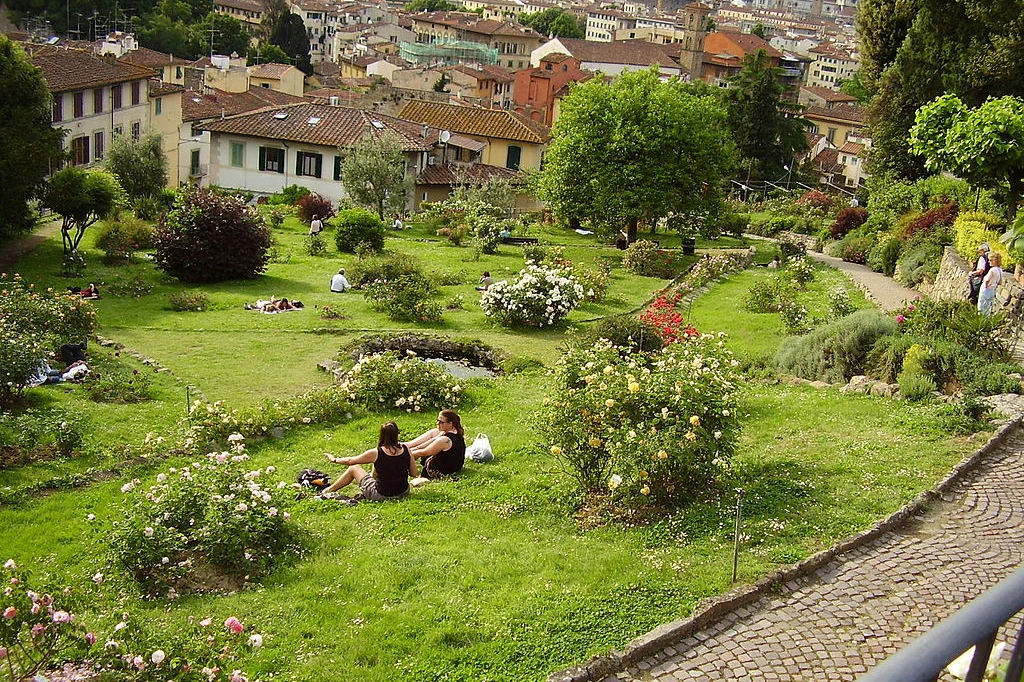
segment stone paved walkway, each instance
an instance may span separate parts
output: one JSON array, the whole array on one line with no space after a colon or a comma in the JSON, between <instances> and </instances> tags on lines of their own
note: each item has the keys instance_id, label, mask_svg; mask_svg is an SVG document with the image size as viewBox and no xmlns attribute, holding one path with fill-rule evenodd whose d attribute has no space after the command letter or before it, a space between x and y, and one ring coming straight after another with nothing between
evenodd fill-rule
<instances>
[{"instance_id":1,"label":"stone paved walkway","mask_svg":"<svg viewBox=\"0 0 1024 682\"><path fill-rule=\"evenodd\" d=\"M849 681L880 662L1018 568L1024 556L1024 430L1013 425L1003 443L982 459L980 465L925 511L898 530L888 532L860 548L841 555L810 574L779 585L773 593L726 615L720 620L624 670L598 679L608 682L676 682L684 680ZM1019 615L1010 625L1012 633L1020 629Z\"/></svg>"},{"instance_id":2,"label":"stone paved walkway","mask_svg":"<svg viewBox=\"0 0 1024 682\"><path fill-rule=\"evenodd\" d=\"M872 271L866 266L847 262L821 253L808 251L808 256L826 264L846 274L856 286L863 290L870 300L874 301L881 309L887 312L902 308L905 304L921 294L915 290L905 287L882 274Z\"/></svg>"}]
</instances>

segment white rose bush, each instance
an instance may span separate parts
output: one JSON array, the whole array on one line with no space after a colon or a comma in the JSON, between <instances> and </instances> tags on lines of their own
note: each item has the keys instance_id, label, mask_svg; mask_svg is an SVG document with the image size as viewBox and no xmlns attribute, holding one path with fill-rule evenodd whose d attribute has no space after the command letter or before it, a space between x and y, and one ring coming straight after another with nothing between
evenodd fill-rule
<instances>
[{"instance_id":1,"label":"white rose bush","mask_svg":"<svg viewBox=\"0 0 1024 682\"><path fill-rule=\"evenodd\" d=\"M540 423L552 453L560 461L584 494L605 492L631 506L681 506L693 500L698 491L709 489L727 470L737 446L740 429L734 394L740 375L736 363L719 336L703 335L674 342L657 352L624 354L604 339L591 346L571 348L554 368L555 386L542 411Z\"/></svg>"},{"instance_id":2,"label":"white rose bush","mask_svg":"<svg viewBox=\"0 0 1024 682\"><path fill-rule=\"evenodd\" d=\"M513 281L502 280L495 283L481 295L481 306L485 315L506 327L541 327L554 325L563 319L583 301L585 293L582 284L568 272L559 268L531 263L519 272Z\"/></svg>"},{"instance_id":3,"label":"white rose bush","mask_svg":"<svg viewBox=\"0 0 1024 682\"><path fill-rule=\"evenodd\" d=\"M212 452L189 466L173 469L158 475L155 484L144 490L136 479L121 487L126 499L108 537L114 564L126 570L148 596L169 596L179 591L197 571L212 569L247 582L256 580L269 572L283 560L298 553L298 534L287 510L295 492L283 481L273 481L274 467L251 470L242 435L229 436L230 451Z\"/></svg>"},{"instance_id":4,"label":"white rose bush","mask_svg":"<svg viewBox=\"0 0 1024 682\"><path fill-rule=\"evenodd\" d=\"M401 357L395 350L361 356L355 365L342 378L340 388L345 397L353 403L371 409L400 409L410 412L418 412L429 409L451 409L460 403L462 388L441 365L425 361L411 353Z\"/></svg>"}]
</instances>

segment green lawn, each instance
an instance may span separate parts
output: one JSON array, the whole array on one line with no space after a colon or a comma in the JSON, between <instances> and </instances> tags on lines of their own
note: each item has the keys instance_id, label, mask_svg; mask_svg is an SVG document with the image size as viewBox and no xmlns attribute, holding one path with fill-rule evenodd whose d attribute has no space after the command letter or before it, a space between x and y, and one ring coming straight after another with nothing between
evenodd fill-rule
<instances>
[{"instance_id":1,"label":"green lawn","mask_svg":"<svg viewBox=\"0 0 1024 682\"><path fill-rule=\"evenodd\" d=\"M265 636L265 646L239 662L248 673L263 680L542 681L549 672L617 648L659 624L688 615L699 600L730 589L734 490L745 490L740 580L750 582L871 525L941 479L976 443L940 435L938 408L819 389L745 382L740 398L744 434L732 477L693 506L644 525L585 527L575 520L567 478L547 451L547 435L534 426L549 378L539 371L468 382L462 416L469 435L486 431L497 455L493 463L469 466L460 481L429 484L399 503L346 505L308 499L297 503L292 515L311 538L306 554L256 587L236 594L188 596L171 603L140 601L106 566L102 534L91 531L85 517L95 513L101 526L115 509L125 477L139 476L145 484L167 467L187 465L188 460L134 461L124 472L87 486L0 506L0 561L10 557L57 584L85 584L99 570L112 573L93 615L125 611L175 629L191 616L236 616ZM349 257L303 255L304 227L290 220L277 235L282 255L260 280L203 287L214 305L204 313L174 313L167 305L167 295L184 287L140 264L132 272L104 266L91 250L88 280L99 280L108 292L136 276L154 288L140 299L110 293L98 302L100 334L158 361L171 373L154 373L154 401L128 406L94 404L61 386L36 389L37 401L80 411L91 426L86 455L64 462L0 471L0 485L18 488L55 476L112 468L135 454L146 432L169 432L184 414L186 388L238 408L297 393L328 380L314 365L360 337L408 328L371 311L359 293L329 294L327 280ZM667 282L635 277L615 267L607 302L578 309L563 329L512 332L489 325L476 304L475 282L483 269L500 278L519 270L523 258L515 247L475 261L469 248L454 248L414 229L388 242L387 248L419 259L428 272L463 273L461 284L443 287L443 300L462 293L466 310L446 311L443 323L420 330L481 341L550 366L559 355L568 329L599 317L635 309ZM254 466L275 465L288 481L305 466L338 472L323 453L352 454L371 445L381 421L395 418L407 434L429 428L434 414L368 413L356 410L340 427L288 425L282 436L249 445ZM777 316L743 312L743 293L768 270L757 268L724 278L693 304L690 318L702 332L727 331L737 354L763 356L773 353L783 337ZM578 235L546 229L541 239L566 243L569 256L586 262L600 255L617 261L621 254ZM31 280L54 286L60 244L50 241L18 268ZM242 303L271 294L304 300L307 310L272 317L242 310ZM843 281L839 274L821 269L802 299L815 316L823 316L827 290ZM316 307L342 305L348 319L322 320Z\"/></svg>"}]
</instances>

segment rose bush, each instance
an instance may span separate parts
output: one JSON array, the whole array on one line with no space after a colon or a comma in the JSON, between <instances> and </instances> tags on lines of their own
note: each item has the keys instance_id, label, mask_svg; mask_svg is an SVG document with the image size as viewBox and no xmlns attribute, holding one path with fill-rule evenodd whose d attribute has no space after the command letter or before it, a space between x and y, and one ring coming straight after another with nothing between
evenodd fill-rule
<instances>
[{"instance_id":1,"label":"rose bush","mask_svg":"<svg viewBox=\"0 0 1024 682\"><path fill-rule=\"evenodd\" d=\"M450 409L459 404L462 388L439 364L427 362L417 357L410 350L404 358L395 351L386 351L382 353L361 356L355 366L343 376L340 388L350 401L370 409L397 408L416 413L426 409Z\"/></svg>"},{"instance_id":2,"label":"rose bush","mask_svg":"<svg viewBox=\"0 0 1024 682\"><path fill-rule=\"evenodd\" d=\"M554 325L580 304L585 294L583 287L578 280L561 269L543 265L529 264L511 282L504 280L495 283L481 295L481 306L485 314L505 327L524 326L542 327Z\"/></svg>"},{"instance_id":3,"label":"rose bush","mask_svg":"<svg viewBox=\"0 0 1024 682\"><path fill-rule=\"evenodd\" d=\"M108 537L114 564L125 568L149 596L168 596L187 585L196 571L213 569L222 574L246 581L255 580L272 570L280 561L296 551L297 531L289 522L287 509L293 492L284 482L270 481L275 468L249 470L243 436L234 433L230 451L212 453L188 466L158 475L156 483L143 492L136 479L124 485L121 490L127 497Z\"/></svg>"},{"instance_id":4,"label":"rose bush","mask_svg":"<svg viewBox=\"0 0 1024 682\"><path fill-rule=\"evenodd\" d=\"M719 337L704 335L669 345L654 353L625 353L601 339L591 347L570 349L554 368L555 388L542 411L539 428L549 439L551 452L564 464L582 492L608 491L628 505L656 504L676 507L693 499L698 491L707 489L724 472L737 446L740 427L733 393L739 377L738 366Z\"/></svg>"}]
</instances>

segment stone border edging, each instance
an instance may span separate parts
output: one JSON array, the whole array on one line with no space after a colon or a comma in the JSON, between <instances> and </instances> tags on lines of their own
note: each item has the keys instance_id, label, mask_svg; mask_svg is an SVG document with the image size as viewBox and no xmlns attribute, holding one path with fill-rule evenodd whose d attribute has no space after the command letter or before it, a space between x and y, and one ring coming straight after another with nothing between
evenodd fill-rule
<instances>
[{"instance_id":1,"label":"stone border edging","mask_svg":"<svg viewBox=\"0 0 1024 682\"><path fill-rule=\"evenodd\" d=\"M779 569L750 585L741 586L722 595L710 598L689 617L666 623L631 641L623 651L614 651L606 655L595 657L586 663L549 674L547 682L597 682L711 625L727 614L750 604L768 593L776 586L813 573L837 557L860 547L886 533L898 529L923 510L926 505L950 490L973 470L994 450L1001 445L1011 431L1020 426L1022 417L1011 419L973 454L965 458L933 489L920 493L908 504L864 531L841 540L835 545L793 565Z\"/></svg>"}]
</instances>

